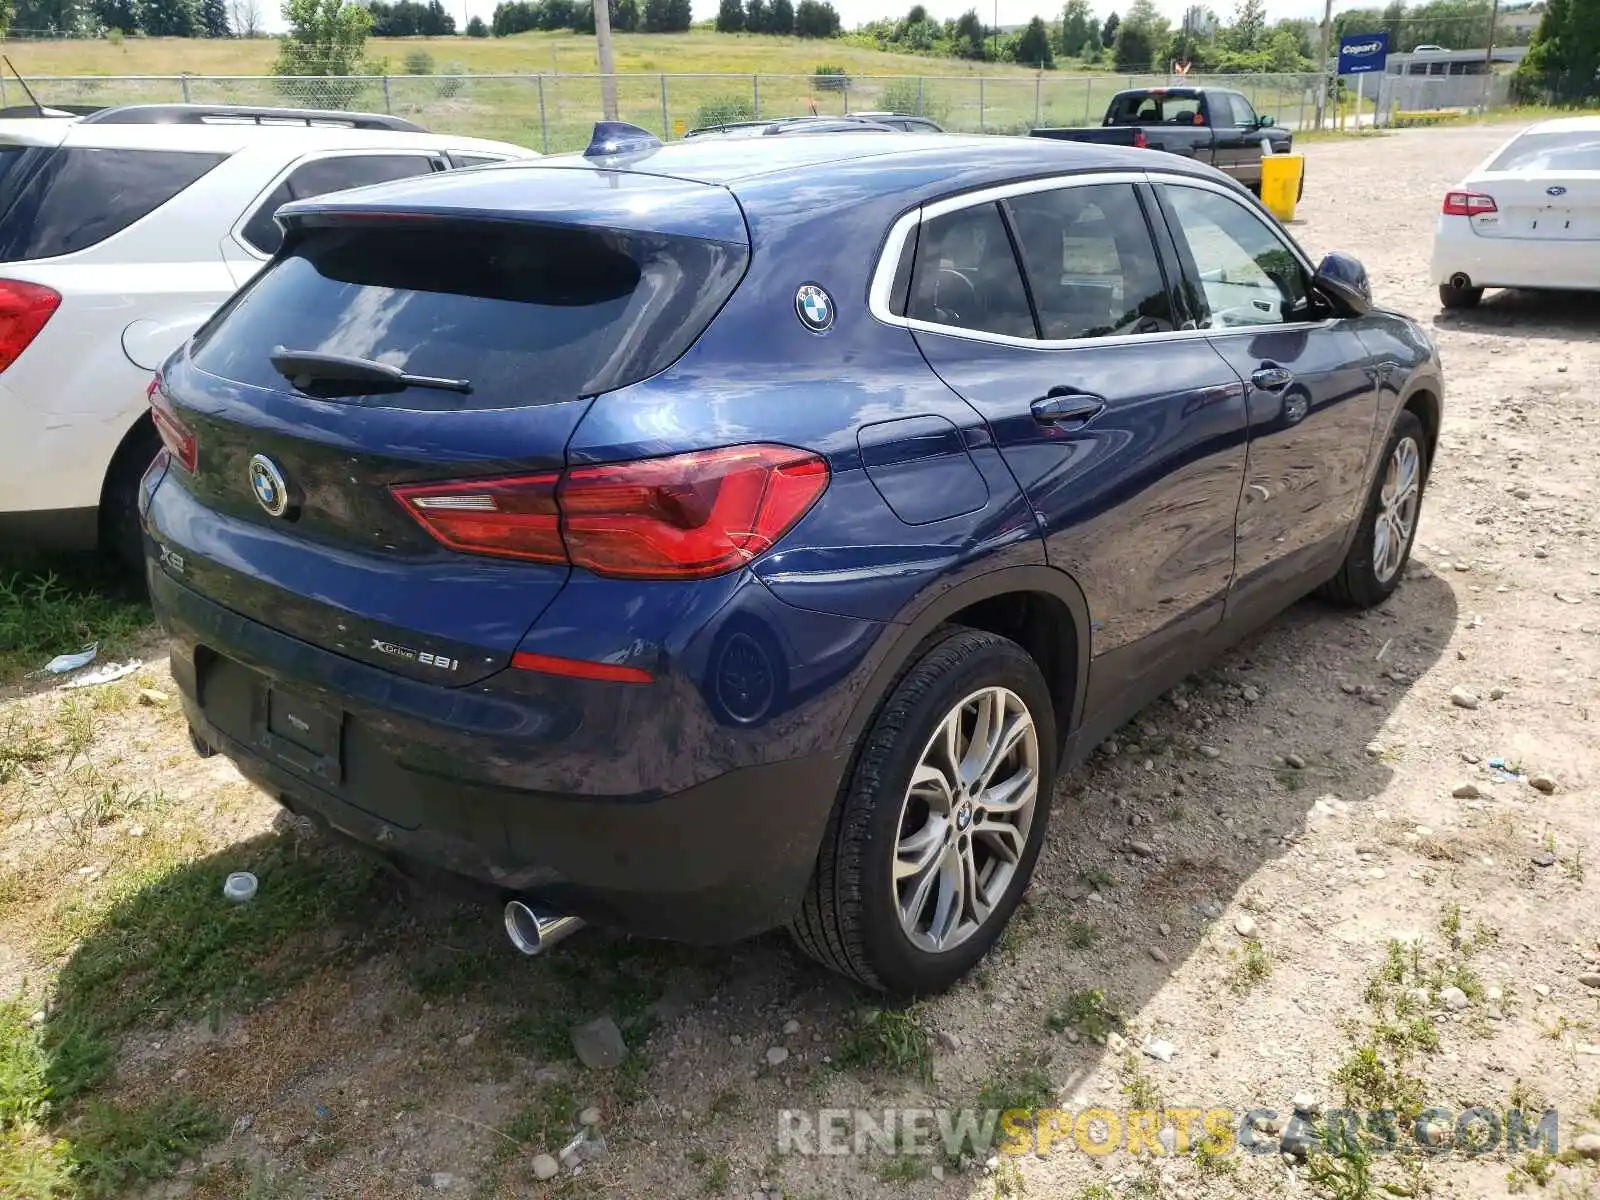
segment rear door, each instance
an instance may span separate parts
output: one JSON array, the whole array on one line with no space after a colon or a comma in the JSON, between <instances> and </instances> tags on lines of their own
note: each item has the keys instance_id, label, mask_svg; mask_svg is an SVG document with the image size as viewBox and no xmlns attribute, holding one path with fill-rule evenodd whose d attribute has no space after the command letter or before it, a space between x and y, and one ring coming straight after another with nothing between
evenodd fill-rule
<instances>
[{"instance_id":1,"label":"rear door","mask_svg":"<svg viewBox=\"0 0 1600 1200\"><path fill-rule=\"evenodd\" d=\"M1215 143L1215 165L1240 183L1254 185L1260 182L1261 137L1255 112L1246 98L1238 93L1207 93Z\"/></svg>"},{"instance_id":2,"label":"rear door","mask_svg":"<svg viewBox=\"0 0 1600 1200\"><path fill-rule=\"evenodd\" d=\"M1246 413L1242 382L1203 336L1181 330L1187 321L1164 270L1140 175L1075 177L952 200L926 210L917 240L906 318L933 369L987 418L1006 461L1037 512L1050 563L1072 574L1084 589L1093 621L1093 695L1105 703L1141 684L1191 636L1216 626L1233 575L1235 520L1245 463Z\"/></svg>"},{"instance_id":3,"label":"rear door","mask_svg":"<svg viewBox=\"0 0 1600 1200\"><path fill-rule=\"evenodd\" d=\"M1249 387L1250 451L1239 520L1237 604L1248 603L1252 592L1268 607L1283 602L1283 593L1303 592L1322 564L1337 559L1364 494L1366 470L1378 416L1377 369L1351 322L1334 319L1311 294L1309 268L1272 223L1230 190L1200 180L1172 180L1158 187L1188 280L1198 323L1214 347Z\"/></svg>"},{"instance_id":4,"label":"rear door","mask_svg":"<svg viewBox=\"0 0 1600 1200\"><path fill-rule=\"evenodd\" d=\"M549 225L514 212L499 220L407 216L364 193L360 209L309 215L276 261L167 367L163 405L194 443L194 471L172 466L156 494L149 517L158 540L179 553L181 580L232 610L304 641L418 677L459 685L498 670L568 577L552 500L569 438L595 394L652 374L687 348L737 283L748 254L742 216L726 191L620 175L551 169L497 185L550 200ZM385 387L339 375L337 362L314 375L286 365L288 354L343 356L458 385ZM726 241L643 229L627 204L672 206L689 190L700 191L700 229L718 226ZM427 512L408 506L393 489L422 484L437 494ZM610 205L633 228L616 229L598 209ZM455 192L439 192L435 203L473 205ZM515 493L476 480L519 480Z\"/></svg>"}]
</instances>

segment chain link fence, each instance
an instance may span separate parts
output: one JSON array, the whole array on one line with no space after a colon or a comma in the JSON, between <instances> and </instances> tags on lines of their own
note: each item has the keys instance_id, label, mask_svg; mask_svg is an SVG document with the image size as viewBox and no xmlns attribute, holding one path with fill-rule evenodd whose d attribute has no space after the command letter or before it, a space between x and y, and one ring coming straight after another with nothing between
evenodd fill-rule
<instances>
[{"instance_id":1,"label":"chain link fence","mask_svg":"<svg viewBox=\"0 0 1600 1200\"><path fill-rule=\"evenodd\" d=\"M1174 84L1224 86L1244 92L1256 110L1290 129L1307 128L1315 121L1317 76L1306 74L1171 78L1163 75L1066 74L1054 72L1021 76L873 76L624 74L616 76L619 117L669 140L699 126L745 119L884 110L929 116L951 131L1017 134L1038 126L1098 125L1113 93L1126 88ZM602 113L601 75L489 74L310 78L182 76L98 77L39 77L28 80L42 104L63 106L185 102L373 111L404 117L435 131L509 141L550 153L583 148ZM0 105L27 103L18 85L0 78Z\"/></svg>"}]
</instances>

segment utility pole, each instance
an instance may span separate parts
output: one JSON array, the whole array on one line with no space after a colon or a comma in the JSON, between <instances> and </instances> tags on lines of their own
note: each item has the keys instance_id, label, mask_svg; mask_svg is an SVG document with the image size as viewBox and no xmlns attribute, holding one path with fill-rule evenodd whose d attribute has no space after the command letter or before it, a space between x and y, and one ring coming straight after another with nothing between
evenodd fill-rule
<instances>
[{"instance_id":1,"label":"utility pole","mask_svg":"<svg viewBox=\"0 0 1600 1200\"><path fill-rule=\"evenodd\" d=\"M1483 104L1485 111L1490 107L1493 95L1493 60L1498 20L1499 0L1493 0L1491 19L1488 35L1485 63L1485 83Z\"/></svg>"},{"instance_id":2,"label":"utility pole","mask_svg":"<svg viewBox=\"0 0 1600 1200\"><path fill-rule=\"evenodd\" d=\"M1325 11L1321 30L1318 66L1319 88L1316 107L1317 130L1322 130L1327 94L1329 90L1328 65L1329 42L1331 34L1332 0L1325 0Z\"/></svg>"},{"instance_id":3,"label":"utility pole","mask_svg":"<svg viewBox=\"0 0 1600 1200\"><path fill-rule=\"evenodd\" d=\"M609 121L618 120L616 81L609 15L609 0L593 0L593 8L596 31L598 60L601 77L603 117Z\"/></svg>"}]
</instances>

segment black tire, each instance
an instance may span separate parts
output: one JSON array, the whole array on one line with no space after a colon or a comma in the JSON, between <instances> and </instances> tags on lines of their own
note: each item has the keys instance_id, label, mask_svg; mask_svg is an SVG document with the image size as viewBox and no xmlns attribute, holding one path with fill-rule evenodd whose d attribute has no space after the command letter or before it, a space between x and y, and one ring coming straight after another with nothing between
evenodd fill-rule
<instances>
[{"instance_id":1,"label":"black tire","mask_svg":"<svg viewBox=\"0 0 1600 1200\"><path fill-rule=\"evenodd\" d=\"M102 550L114 556L133 571L143 573L144 557L141 523L138 512L138 489L143 475L161 448L160 437L149 420L143 420L132 429L119 447L108 470L102 493L99 512L100 544Z\"/></svg>"},{"instance_id":2,"label":"black tire","mask_svg":"<svg viewBox=\"0 0 1600 1200\"><path fill-rule=\"evenodd\" d=\"M1474 308L1480 303L1485 290L1480 287L1457 287L1448 283L1439 286L1438 292L1442 307L1449 310L1460 310Z\"/></svg>"},{"instance_id":3,"label":"black tire","mask_svg":"<svg viewBox=\"0 0 1600 1200\"><path fill-rule=\"evenodd\" d=\"M1400 413L1386 444L1366 503L1363 507L1359 525L1346 557L1337 574L1319 590L1323 597L1342 606L1364 609L1379 605L1393 593L1404 573L1419 522L1429 469L1427 439L1420 419L1409 409ZM1390 461L1401 441L1408 438L1415 444L1418 456L1418 482L1417 513L1395 569L1388 579L1380 579L1374 563L1375 526Z\"/></svg>"},{"instance_id":4,"label":"black tire","mask_svg":"<svg viewBox=\"0 0 1600 1200\"><path fill-rule=\"evenodd\" d=\"M1036 662L1017 644L992 633L958 628L932 638L899 680L868 729L825 832L811 884L790 930L799 947L826 967L870 987L905 996L937 993L954 984L984 956L1003 930L1027 886L1045 834L1056 767L1055 715L1046 683ZM1003 686L1021 700L1032 716L1038 740L1038 791L1029 832L1012 879L987 919L965 941L940 954L915 947L901 927L892 871L910 776L946 715L980 687Z\"/></svg>"}]
</instances>

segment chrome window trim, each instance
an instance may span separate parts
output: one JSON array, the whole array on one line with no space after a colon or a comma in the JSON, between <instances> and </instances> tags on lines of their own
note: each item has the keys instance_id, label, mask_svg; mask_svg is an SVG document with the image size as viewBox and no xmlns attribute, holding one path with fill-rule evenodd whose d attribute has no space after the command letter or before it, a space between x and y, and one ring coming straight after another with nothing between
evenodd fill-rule
<instances>
[{"instance_id":1,"label":"chrome window trim","mask_svg":"<svg viewBox=\"0 0 1600 1200\"><path fill-rule=\"evenodd\" d=\"M1066 339L1035 339L962 328L895 315L890 308L895 273L911 233L925 221L957 211L1014 197L1075 187L1111 184L1182 186L1217 193L1236 204L1263 225L1293 256L1311 278L1316 273L1301 248L1265 221L1226 186L1214 181L1175 173L1110 171L1045 177L995 186L942 199L902 214L890 228L869 286L868 311L879 322L911 330L1024 349L1054 350L1134 344L1328 328L1338 320L1272 323L1216 329L1175 330L1161 333Z\"/></svg>"}]
</instances>

